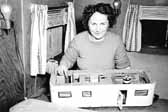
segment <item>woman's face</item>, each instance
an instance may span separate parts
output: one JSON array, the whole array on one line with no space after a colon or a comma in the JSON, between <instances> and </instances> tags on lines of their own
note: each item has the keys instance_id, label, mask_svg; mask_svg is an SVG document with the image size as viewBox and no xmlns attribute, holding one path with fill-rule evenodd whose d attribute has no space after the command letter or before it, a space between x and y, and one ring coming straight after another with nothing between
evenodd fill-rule
<instances>
[{"instance_id":1,"label":"woman's face","mask_svg":"<svg viewBox=\"0 0 168 112\"><path fill-rule=\"evenodd\" d=\"M104 36L106 33L108 29L109 25L108 16L104 14L98 13L100 12L95 12L90 18L88 22L89 29L91 34L96 40L100 40L100 39L104 38Z\"/></svg>"}]
</instances>

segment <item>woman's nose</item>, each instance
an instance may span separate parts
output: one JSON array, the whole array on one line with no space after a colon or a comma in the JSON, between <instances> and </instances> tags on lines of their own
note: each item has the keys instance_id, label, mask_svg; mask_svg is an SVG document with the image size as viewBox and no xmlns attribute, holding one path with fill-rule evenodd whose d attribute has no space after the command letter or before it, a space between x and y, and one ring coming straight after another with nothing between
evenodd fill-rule
<instances>
[{"instance_id":1,"label":"woman's nose","mask_svg":"<svg viewBox=\"0 0 168 112\"><path fill-rule=\"evenodd\" d=\"M100 25L97 25L96 28L96 32L99 32L101 29Z\"/></svg>"}]
</instances>

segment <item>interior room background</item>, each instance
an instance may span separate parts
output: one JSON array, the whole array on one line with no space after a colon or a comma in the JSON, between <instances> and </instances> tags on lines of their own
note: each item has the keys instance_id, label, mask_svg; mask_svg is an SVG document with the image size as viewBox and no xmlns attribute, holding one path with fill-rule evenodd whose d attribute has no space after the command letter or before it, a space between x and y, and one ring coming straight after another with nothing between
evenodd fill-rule
<instances>
[{"instance_id":1,"label":"interior room background","mask_svg":"<svg viewBox=\"0 0 168 112\"><path fill-rule=\"evenodd\" d=\"M23 4L21 4L21 0L8 0L8 2L12 7L13 8L11 20L12 20L15 26L16 37L17 37L19 49L21 53L21 56L23 60L23 66L24 64L26 79L28 95L29 93L30 95L33 90L34 84L34 79L29 75L30 73L30 38L31 24L30 7L32 3L42 4L46 4L51 7L54 6L58 6L64 4L68 1L73 1L71 0L23 0ZM156 93L162 98L164 98L168 99L168 88L167 90L168 81L167 83L168 77L168 55L151 54L138 52L128 52L132 65L132 68L135 68L146 69L152 72L151 73L152 79L156 81L157 83L156 89ZM113 0L74 0L75 14L76 22L76 26L77 32L81 32L83 29L82 30L80 19L81 21L82 12L84 7L89 4L93 4L99 2L104 2L111 3L112 5ZM121 14L118 16L117 23L113 28L112 30L120 35L122 35L126 11L128 4L129 0L120 0L122 1ZM130 2L133 4L143 5L158 6L168 6L168 1L166 0L131 0ZM20 80L24 80L23 79L22 74L20 74ZM4 0L0 0L0 4L4 3Z\"/></svg>"}]
</instances>

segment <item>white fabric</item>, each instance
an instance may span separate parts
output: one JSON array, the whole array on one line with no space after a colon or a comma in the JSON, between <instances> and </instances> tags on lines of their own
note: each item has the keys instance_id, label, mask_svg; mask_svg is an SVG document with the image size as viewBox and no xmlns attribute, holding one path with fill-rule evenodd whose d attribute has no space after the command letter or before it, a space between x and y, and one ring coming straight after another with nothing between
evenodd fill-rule
<instances>
[{"instance_id":1,"label":"white fabric","mask_svg":"<svg viewBox=\"0 0 168 112\"><path fill-rule=\"evenodd\" d=\"M69 42L73 39L76 34L76 28L75 19L74 4L72 2L68 2L68 12L67 27L66 31L65 40L64 50L65 52L68 47L69 45Z\"/></svg>"},{"instance_id":2,"label":"white fabric","mask_svg":"<svg viewBox=\"0 0 168 112\"><path fill-rule=\"evenodd\" d=\"M31 24L31 36L30 43L31 41L30 58L30 73L32 76L36 76L38 74L45 74L46 70L46 66L47 50L47 23L48 25L47 18L47 12L48 8L47 5L44 5L32 4L31 9L31 19L32 23Z\"/></svg>"},{"instance_id":3,"label":"white fabric","mask_svg":"<svg viewBox=\"0 0 168 112\"><path fill-rule=\"evenodd\" d=\"M53 103L40 100L34 99L27 99L29 100L25 100L15 105L9 109L9 112L98 112L96 111L90 110L77 108L73 107L67 107L63 105L61 106L62 105L57 105Z\"/></svg>"},{"instance_id":4,"label":"white fabric","mask_svg":"<svg viewBox=\"0 0 168 112\"><path fill-rule=\"evenodd\" d=\"M129 51L140 51L141 47L141 40L142 39L138 38L138 21L139 17L138 19L139 11L139 5L131 4L130 4L127 9L126 15L124 23L123 32L122 38L124 43L125 43L126 47L126 50Z\"/></svg>"}]
</instances>

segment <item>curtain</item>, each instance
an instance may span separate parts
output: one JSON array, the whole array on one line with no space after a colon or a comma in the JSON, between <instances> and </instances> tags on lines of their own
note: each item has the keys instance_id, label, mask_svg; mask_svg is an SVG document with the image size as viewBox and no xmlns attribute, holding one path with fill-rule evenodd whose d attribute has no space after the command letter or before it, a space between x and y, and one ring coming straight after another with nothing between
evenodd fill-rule
<instances>
[{"instance_id":1,"label":"curtain","mask_svg":"<svg viewBox=\"0 0 168 112\"><path fill-rule=\"evenodd\" d=\"M67 27L65 37L65 41L64 50L65 52L68 47L69 45L69 42L73 39L76 34L76 28L75 19L74 4L72 2L68 2L68 14L67 23Z\"/></svg>"},{"instance_id":2,"label":"curtain","mask_svg":"<svg viewBox=\"0 0 168 112\"><path fill-rule=\"evenodd\" d=\"M31 37L30 41L31 45L30 54L30 73L32 76L36 76L38 74L45 74L46 70L46 66L47 50L47 24L48 26L47 17L47 13L48 9L47 5L44 5L32 4L31 9Z\"/></svg>"},{"instance_id":3,"label":"curtain","mask_svg":"<svg viewBox=\"0 0 168 112\"><path fill-rule=\"evenodd\" d=\"M126 47L126 50L129 51L140 51L141 47L141 38L137 38L138 36L138 29L139 23L138 25L139 19L138 21L139 9L139 5L134 4L130 4L127 9L124 23L122 38L124 43Z\"/></svg>"}]
</instances>

